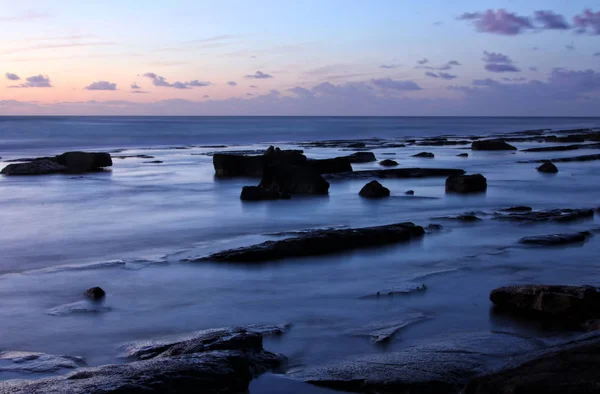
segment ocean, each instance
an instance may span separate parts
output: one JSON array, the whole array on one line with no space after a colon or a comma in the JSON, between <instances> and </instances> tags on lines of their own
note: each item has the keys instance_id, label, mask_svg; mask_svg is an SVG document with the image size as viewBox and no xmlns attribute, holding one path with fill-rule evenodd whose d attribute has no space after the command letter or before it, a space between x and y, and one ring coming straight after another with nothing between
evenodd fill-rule
<instances>
[{"instance_id":1,"label":"ocean","mask_svg":"<svg viewBox=\"0 0 600 394\"><path fill-rule=\"evenodd\" d=\"M489 293L495 287L519 283L600 284L599 237L576 247L543 249L520 247L516 241L525 236L580 231L598 226L598 217L582 223L521 225L491 219L495 210L523 204L539 209L597 207L600 195L600 161L560 163L558 175L548 177L535 171L535 165L517 161L595 154L598 150L582 149L575 152L472 152L463 146L410 146L373 149L378 159L393 158L403 167L459 168L488 177L488 193L469 196L446 195L442 178L381 180L393 197L377 201L360 199L357 192L368 180L331 180L329 196L294 196L291 200L245 203L239 200L241 187L258 183L257 179L216 179L212 163L212 152L234 150L262 151L270 145L297 150L301 141L374 138L398 140L438 136L485 136L499 133L543 129L600 128L600 118L522 118L182 117L0 117L0 168L21 157L44 156L72 150L110 151L115 155L147 155L153 158L115 158L111 171L74 176L0 177L0 333L0 349L83 356L91 366L119 362L123 344L134 341L183 334L202 329L247 324L292 324L292 329L282 337L265 339L265 348L285 354L293 367L319 364L353 355L396 350L456 332L505 331L555 338L571 335L500 317L490 310ZM187 260L225 249L281 238L274 233L320 228L348 228L404 222L444 224L444 230L417 242L319 257L301 258L256 265L191 262ZM428 316L425 321L404 328L385 348L373 345L369 339L352 334L359 328L417 313ZM283 392L320 393L329 392L269 374L251 384L251 394ZM394 298L362 299L367 294L406 284L425 284L427 291ZM96 285L107 291L106 303L99 309L82 302L81 292ZM337 147L300 147L309 158L328 158L353 153ZM482 220L475 223L462 223L438 218L474 211ZM382 168L375 162L353 165L355 170ZM422 150L436 154L434 160L411 157ZM518 149L541 146L539 142L516 142ZM0 380L23 376L0 371ZM416 196L403 195L410 188ZM468 151L467 159L456 155Z\"/></svg>"}]
</instances>

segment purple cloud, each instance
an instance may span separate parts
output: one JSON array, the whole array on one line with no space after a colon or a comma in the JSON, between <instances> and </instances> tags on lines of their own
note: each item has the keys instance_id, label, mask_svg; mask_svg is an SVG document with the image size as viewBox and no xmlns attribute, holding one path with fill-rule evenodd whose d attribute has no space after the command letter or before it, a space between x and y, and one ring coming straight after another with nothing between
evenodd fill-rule
<instances>
[{"instance_id":1,"label":"purple cloud","mask_svg":"<svg viewBox=\"0 0 600 394\"><path fill-rule=\"evenodd\" d=\"M19 85L9 87L13 88L47 88L52 87L51 82L48 76L40 75L36 75L38 76L34 76L26 78L27 82Z\"/></svg>"},{"instance_id":2,"label":"purple cloud","mask_svg":"<svg viewBox=\"0 0 600 394\"><path fill-rule=\"evenodd\" d=\"M412 91L423 90L419 85L412 81L406 80L407 81L399 80L393 80L390 78L385 78L381 79L372 79L371 82L376 87L387 90L406 91Z\"/></svg>"},{"instance_id":3,"label":"purple cloud","mask_svg":"<svg viewBox=\"0 0 600 394\"><path fill-rule=\"evenodd\" d=\"M461 63L455 60L452 60L447 63L447 64L451 66L461 66Z\"/></svg>"},{"instance_id":4,"label":"purple cloud","mask_svg":"<svg viewBox=\"0 0 600 394\"><path fill-rule=\"evenodd\" d=\"M93 83L92 83L84 88L84 89L88 90L107 91L113 91L117 90L116 87L117 85L108 81L98 81Z\"/></svg>"},{"instance_id":5,"label":"purple cloud","mask_svg":"<svg viewBox=\"0 0 600 394\"><path fill-rule=\"evenodd\" d=\"M573 19L573 23L576 28L578 33L588 33L595 35L600 35L600 11L594 12L590 9L586 9L582 14L576 15Z\"/></svg>"},{"instance_id":6,"label":"purple cloud","mask_svg":"<svg viewBox=\"0 0 600 394\"><path fill-rule=\"evenodd\" d=\"M419 60L416 62L420 65L422 65L426 64L430 61L426 58L425 58L421 60Z\"/></svg>"},{"instance_id":7,"label":"purple cloud","mask_svg":"<svg viewBox=\"0 0 600 394\"><path fill-rule=\"evenodd\" d=\"M237 82L233 81L230 81L226 83L230 86L237 86Z\"/></svg>"},{"instance_id":8,"label":"purple cloud","mask_svg":"<svg viewBox=\"0 0 600 394\"><path fill-rule=\"evenodd\" d=\"M135 82L131 84L130 87L132 89L138 90L142 88Z\"/></svg>"},{"instance_id":9,"label":"purple cloud","mask_svg":"<svg viewBox=\"0 0 600 394\"><path fill-rule=\"evenodd\" d=\"M139 90L135 90L130 93L135 94L146 94L150 92Z\"/></svg>"},{"instance_id":10,"label":"purple cloud","mask_svg":"<svg viewBox=\"0 0 600 394\"><path fill-rule=\"evenodd\" d=\"M513 72L519 72L521 71L518 67L514 65L512 59L504 54L493 52L484 51L484 57L481 59L486 63L484 67L487 71L496 73Z\"/></svg>"},{"instance_id":11,"label":"purple cloud","mask_svg":"<svg viewBox=\"0 0 600 394\"><path fill-rule=\"evenodd\" d=\"M487 63L496 63L511 64L513 63L511 59L507 56L503 54L499 53L484 51L484 56L482 60Z\"/></svg>"},{"instance_id":12,"label":"purple cloud","mask_svg":"<svg viewBox=\"0 0 600 394\"><path fill-rule=\"evenodd\" d=\"M273 78L273 76L269 74L264 73L260 71L256 71L256 73L254 74L250 74L245 76L245 78L252 79L266 79Z\"/></svg>"},{"instance_id":13,"label":"purple cloud","mask_svg":"<svg viewBox=\"0 0 600 394\"><path fill-rule=\"evenodd\" d=\"M448 73L441 72L437 73L431 72L426 72L425 75L429 77L435 78L439 78L447 80L451 80L457 78L457 76L456 75L452 75Z\"/></svg>"},{"instance_id":14,"label":"purple cloud","mask_svg":"<svg viewBox=\"0 0 600 394\"><path fill-rule=\"evenodd\" d=\"M385 64L378 66L383 69L395 69L400 67L402 65L396 64L390 64L388 65Z\"/></svg>"},{"instance_id":15,"label":"purple cloud","mask_svg":"<svg viewBox=\"0 0 600 394\"><path fill-rule=\"evenodd\" d=\"M39 19L48 17L49 15L48 13L44 12L39 12L34 10L30 10L28 11L23 12L20 14L15 16L9 17L0 17L0 22L23 21Z\"/></svg>"},{"instance_id":16,"label":"purple cloud","mask_svg":"<svg viewBox=\"0 0 600 394\"><path fill-rule=\"evenodd\" d=\"M472 21L475 26L477 31L485 33L489 33L503 35L517 35L522 33L529 29L533 29L534 26L529 18L520 16L502 9L497 10L489 9L485 12L465 13L457 18L459 20L463 20Z\"/></svg>"},{"instance_id":17,"label":"purple cloud","mask_svg":"<svg viewBox=\"0 0 600 394\"><path fill-rule=\"evenodd\" d=\"M455 60L452 60L440 66L425 66L421 65L414 67L418 69L423 69L437 71L445 71L450 70L455 66L462 66L460 65L462 64Z\"/></svg>"},{"instance_id":18,"label":"purple cloud","mask_svg":"<svg viewBox=\"0 0 600 394\"><path fill-rule=\"evenodd\" d=\"M600 52L596 52L593 56L598 57L600 57Z\"/></svg>"},{"instance_id":19,"label":"purple cloud","mask_svg":"<svg viewBox=\"0 0 600 394\"><path fill-rule=\"evenodd\" d=\"M255 85L250 85L249 87L255 89L259 87Z\"/></svg>"},{"instance_id":20,"label":"purple cloud","mask_svg":"<svg viewBox=\"0 0 600 394\"><path fill-rule=\"evenodd\" d=\"M154 73L146 73L142 76L152 80L153 85L159 87L169 87L177 89L189 89L192 87L202 87L209 86L212 84L209 82L203 82L196 80L185 82L180 82L178 81L173 83L169 83L165 78Z\"/></svg>"},{"instance_id":21,"label":"purple cloud","mask_svg":"<svg viewBox=\"0 0 600 394\"><path fill-rule=\"evenodd\" d=\"M300 97L313 97L314 95L311 91L305 88L298 86L289 89L289 91Z\"/></svg>"},{"instance_id":22,"label":"purple cloud","mask_svg":"<svg viewBox=\"0 0 600 394\"><path fill-rule=\"evenodd\" d=\"M5 75L8 80L15 81L20 80L20 77L16 74L7 72Z\"/></svg>"},{"instance_id":23,"label":"purple cloud","mask_svg":"<svg viewBox=\"0 0 600 394\"><path fill-rule=\"evenodd\" d=\"M569 44L565 46L566 49L570 51L573 51L577 48L573 45L575 44Z\"/></svg>"},{"instance_id":24,"label":"purple cloud","mask_svg":"<svg viewBox=\"0 0 600 394\"><path fill-rule=\"evenodd\" d=\"M511 64L505 64L491 63L485 65L485 69L490 72L498 73L511 72L520 72L521 70L517 67Z\"/></svg>"},{"instance_id":25,"label":"purple cloud","mask_svg":"<svg viewBox=\"0 0 600 394\"><path fill-rule=\"evenodd\" d=\"M534 19L541 24L541 29L556 30L566 30L571 28L563 16L552 11L539 10L535 12Z\"/></svg>"}]
</instances>

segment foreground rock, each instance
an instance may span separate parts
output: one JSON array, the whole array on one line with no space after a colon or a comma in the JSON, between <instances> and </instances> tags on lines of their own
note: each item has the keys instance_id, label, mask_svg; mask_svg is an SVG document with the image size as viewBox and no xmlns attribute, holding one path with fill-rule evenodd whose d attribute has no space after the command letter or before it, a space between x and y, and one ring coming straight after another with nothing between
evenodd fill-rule
<instances>
[{"instance_id":1,"label":"foreground rock","mask_svg":"<svg viewBox=\"0 0 600 394\"><path fill-rule=\"evenodd\" d=\"M250 381L256 376L266 371L279 367L285 357L264 350L262 346L262 338L261 334L242 329L230 329L213 332L185 342L166 344L158 351L151 353L144 353L145 360L130 363L82 369L69 375L32 381L8 381L0 383L0 393L127 393L204 393L213 394L246 392Z\"/></svg>"},{"instance_id":2,"label":"foreground rock","mask_svg":"<svg viewBox=\"0 0 600 394\"><path fill-rule=\"evenodd\" d=\"M558 173L558 169L552 162L548 161L541 165L542 166L537 167L537 171L545 173Z\"/></svg>"},{"instance_id":3,"label":"foreground rock","mask_svg":"<svg viewBox=\"0 0 600 394\"><path fill-rule=\"evenodd\" d=\"M272 146L262 155L250 156L231 154L222 154L218 153L213 155L213 164L215 171L215 175L219 177L236 177L240 176L253 177L262 177L265 166L272 164L298 165L306 162L306 158L301 151L293 150L281 150Z\"/></svg>"},{"instance_id":4,"label":"foreground rock","mask_svg":"<svg viewBox=\"0 0 600 394\"><path fill-rule=\"evenodd\" d=\"M465 171L461 169L450 169L428 168L400 168L402 169L370 170L358 171L335 174L327 175L327 179L354 179L377 178L389 179L400 178L416 178L439 177L446 177L456 175L462 175Z\"/></svg>"},{"instance_id":5,"label":"foreground rock","mask_svg":"<svg viewBox=\"0 0 600 394\"><path fill-rule=\"evenodd\" d=\"M539 211L527 211L511 213L510 214L496 213L495 219L512 221L516 222L531 223L552 221L555 222L569 222L594 217L594 209L553 209L555 210Z\"/></svg>"},{"instance_id":6,"label":"foreground rock","mask_svg":"<svg viewBox=\"0 0 600 394\"><path fill-rule=\"evenodd\" d=\"M299 236L277 241L268 241L261 244L228 250L197 259L196 261L247 262L262 262L294 257L299 257L330 254L361 248L405 242L415 238L421 238L424 234L423 228L412 223L402 223L375 227L333 230L319 230Z\"/></svg>"},{"instance_id":7,"label":"foreground rock","mask_svg":"<svg viewBox=\"0 0 600 394\"><path fill-rule=\"evenodd\" d=\"M16 351L4 351L0 353L0 377L6 378L9 377L24 377L39 374L47 375L56 373L60 373L87 366L86 362L83 358L79 357L30 352ZM2 386L0 382L0 391Z\"/></svg>"},{"instance_id":8,"label":"foreground rock","mask_svg":"<svg viewBox=\"0 0 600 394\"><path fill-rule=\"evenodd\" d=\"M522 238L519 242L522 244L534 245L543 246L555 246L572 244L585 242L592 234L586 230L585 232L581 232L568 234L556 234L537 236L528 237Z\"/></svg>"},{"instance_id":9,"label":"foreground rock","mask_svg":"<svg viewBox=\"0 0 600 394\"><path fill-rule=\"evenodd\" d=\"M316 385L342 391L371 394L376 393L390 394L394 393L431 394L435 393L456 394L471 380L483 372L502 365L512 357L541 349L544 345L537 341L506 334L473 333L469 335L454 336L439 342L417 346L396 352L354 357L324 366L289 373L291 377Z\"/></svg>"},{"instance_id":10,"label":"foreground rock","mask_svg":"<svg viewBox=\"0 0 600 394\"><path fill-rule=\"evenodd\" d=\"M69 152L53 157L36 158L24 163L15 163L7 166L0 172L5 175L40 175L64 173L82 173L99 171L106 167L112 166L112 159L109 153L70 152Z\"/></svg>"},{"instance_id":11,"label":"foreground rock","mask_svg":"<svg viewBox=\"0 0 600 394\"><path fill-rule=\"evenodd\" d=\"M390 196L390 190L385 187L375 180L373 180L367 184L360 190L359 195L366 198L381 198Z\"/></svg>"},{"instance_id":12,"label":"foreground rock","mask_svg":"<svg viewBox=\"0 0 600 394\"><path fill-rule=\"evenodd\" d=\"M589 286L564 286L542 285L518 285L499 288L492 291L489 298L497 307L520 313L526 313L533 317L537 316L555 318L583 320L600 316L600 291L596 288Z\"/></svg>"},{"instance_id":13,"label":"foreground rock","mask_svg":"<svg viewBox=\"0 0 600 394\"><path fill-rule=\"evenodd\" d=\"M348 156L347 155L347 159L352 163L367 163L376 161L376 156L371 152L358 152Z\"/></svg>"},{"instance_id":14,"label":"foreground rock","mask_svg":"<svg viewBox=\"0 0 600 394\"><path fill-rule=\"evenodd\" d=\"M472 193L476 193L485 192L487 189L487 180L483 175L479 174L472 175L467 175L451 176L446 179L446 192L462 193L463 194Z\"/></svg>"},{"instance_id":15,"label":"foreground rock","mask_svg":"<svg viewBox=\"0 0 600 394\"><path fill-rule=\"evenodd\" d=\"M458 157L467 157L470 155L467 153L461 153L456 156Z\"/></svg>"},{"instance_id":16,"label":"foreground rock","mask_svg":"<svg viewBox=\"0 0 600 394\"><path fill-rule=\"evenodd\" d=\"M289 199L291 195L273 191L269 191L257 186L245 186L242 190L240 197L241 200L248 201L261 201L268 200Z\"/></svg>"},{"instance_id":17,"label":"foreground rock","mask_svg":"<svg viewBox=\"0 0 600 394\"><path fill-rule=\"evenodd\" d=\"M490 140L480 140L472 142L472 150L485 151L492 151L513 150L517 150L517 148L507 143L502 139L492 139Z\"/></svg>"}]
</instances>

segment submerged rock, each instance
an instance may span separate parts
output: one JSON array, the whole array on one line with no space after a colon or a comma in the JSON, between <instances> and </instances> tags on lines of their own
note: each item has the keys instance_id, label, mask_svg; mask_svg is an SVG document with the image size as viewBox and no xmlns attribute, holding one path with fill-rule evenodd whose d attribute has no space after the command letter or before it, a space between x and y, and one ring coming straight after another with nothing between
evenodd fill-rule
<instances>
[{"instance_id":1,"label":"submerged rock","mask_svg":"<svg viewBox=\"0 0 600 394\"><path fill-rule=\"evenodd\" d=\"M542 166L537 167L537 171L547 173L557 173L558 171L558 169L552 162L548 161L541 165Z\"/></svg>"},{"instance_id":2,"label":"submerged rock","mask_svg":"<svg viewBox=\"0 0 600 394\"><path fill-rule=\"evenodd\" d=\"M274 191L266 190L260 187L256 186L244 186L240 196L241 200L248 201L278 200L279 199L289 199L290 195Z\"/></svg>"},{"instance_id":3,"label":"submerged rock","mask_svg":"<svg viewBox=\"0 0 600 394\"><path fill-rule=\"evenodd\" d=\"M412 325L431 318L421 313L412 313L401 319L396 320L372 323L368 325L348 332L351 336L362 336L369 337L373 343L381 344L390 341L394 336L394 335L407 326Z\"/></svg>"},{"instance_id":4,"label":"submerged rock","mask_svg":"<svg viewBox=\"0 0 600 394\"><path fill-rule=\"evenodd\" d=\"M382 166L389 167L397 166L399 163L394 160L389 159L385 159L378 163Z\"/></svg>"},{"instance_id":5,"label":"submerged rock","mask_svg":"<svg viewBox=\"0 0 600 394\"><path fill-rule=\"evenodd\" d=\"M531 212L533 209L531 207L525 206L516 206L512 207L500 210L503 212Z\"/></svg>"},{"instance_id":6,"label":"submerged rock","mask_svg":"<svg viewBox=\"0 0 600 394\"><path fill-rule=\"evenodd\" d=\"M365 163L372 162L376 161L376 158L373 152L358 152L351 155L347 156L351 163Z\"/></svg>"},{"instance_id":7,"label":"submerged rock","mask_svg":"<svg viewBox=\"0 0 600 394\"><path fill-rule=\"evenodd\" d=\"M489 299L498 307L521 313L527 313L544 317L574 319L583 320L600 316L600 293L599 289L589 286L532 285L518 285L498 288L492 291Z\"/></svg>"},{"instance_id":8,"label":"submerged rock","mask_svg":"<svg viewBox=\"0 0 600 394\"><path fill-rule=\"evenodd\" d=\"M472 150L487 151L515 150L517 150L517 148L507 143L502 139L492 139L488 140L477 140L472 143Z\"/></svg>"},{"instance_id":9,"label":"submerged rock","mask_svg":"<svg viewBox=\"0 0 600 394\"><path fill-rule=\"evenodd\" d=\"M12 376L25 377L31 374L47 374L64 372L66 370L71 370L87 366L85 360L80 357L57 355L33 352L13 351L4 351L0 353L0 378L4 374L9 374ZM2 389L2 385L0 382L0 393Z\"/></svg>"},{"instance_id":10,"label":"submerged rock","mask_svg":"<svg viewBox=\"0 0 600 394\"><path fill-rule=\"evenodd\" d=\"M600 144L575 144L577 145L555 146L544 147L524 149L523 148L522 152L537 152L558 151L566 151L584 149L600 149Z\"/></svg>"},{"instance_id":11,"label":"submerged rock","mask_svg":"<svg viewBox=\"0 0 600 394\"><path fill-rule=\"evenodd\" d=\"M367 184L360 190L359 195L366 198L379 198L386 197L390 196L390 190L385 187L375 180L373 180Z\"/></svg>"},{"instance_id":12,"label":"submerged rock","mask_svg":"<svg viewBox=\"0 0 600 394\"><path fill-rule=\"evenodd\" d=\"M261 244L228 250L197 259L194 261L250 262L262 262L286 258L321 255L368 247L391 244L408 241L414 238L421 238L424 234L423 228L412 223L401 223L382 226L350 229L328 230L319 230L303 235L282 240L265 242Z\"/></svg>"},{"instance_id":13,"label":"submerged rock","mask_svg":"<svg viewBox=\"0 0 600 394\"><path fill-rule=\"evenodd\" d=\"M467 153L461 153L456 156L458 157L469 157L469 154Z\"/></svg>"},{"instance_id":14,"label":"submerged rock","mask_svg":"<svg viewBox=\"0 0 600 394\"><path fill-rule=\"evenodd\" d=\"M434 158L435 156L433 153L429 152L423 152L413 155L412 156L412 157L423 158Z\"/></svg>"},{"instance_id":15,"label":"submerged rock","mask_svg":"<svg viewBox=\"0 0 600 394\"><path fill-rule=\"evenodd\" d=\"M542 163L551 162L555 163L562 162L580 162L593 161L600 160L600 154L593 154L589 155L585 155L570 157L566 157L548 159L536 160L519 161L519 163Z\"/></svg>"},{"instance_id":16,"label":"submerged rock","mask_svg":"<svg viewBox=\"0 0 600 394\"><path fill-rule=\"evenodd\" d=\"M542 246L554 246L585 242L592 234L587 231L575 233L567 234L555 234L538 236L526 237L522 238L519 242L523 244L535 245Z\"/></svg>"},{"instance_id":17,"label":"submerged rock","mask_svg":"<svg viewBox=\"0 0 600 394\"><path fill-rule=\"evenodd\" d=\"M497 213L494 219L513 221L518 222L531 223L551 221L558 222L569 222L594 217L594 209L553 209L555 210L539 211L525 211L521 213L515 213L507 214Z\"/></svg>"},{"instance_id":18,"label":"submerged rock","mask_svg":"<svg viewBox=\"0 0 600 394\"><path fill-rule=\"evenodd\" d=\"M451 220L457 221L466 222L477 222L483 220L472 214L462 214L457 216L438 217L434 219L438 219Z\"/></svg>"},{"instance_id":19,"label":"submerged rock","mask_svg":"<svg viewBox=\"0 0 600 394\"><path fill-rule=\"evenodd\" d=\"M408 283L403 285L381 290L373 294L369 294L360 298L364 299L373 298L392 297L396 296L405 295L416 292L421 292L427 290L427 286L424 284L420 284Z\"/></svg>"},{"instance_id":20,"label":"submerged rock","mask_svg":"<svg viewBox=\"0 0 600 394\"><path fill-rule=\"evenodd\" d=\"M83 293L85 297L89 298L90 300L97 301L104 299L104 298L106 294L104 290L102 288L98 287L94 287L89 289L88 289Z\"/></svg>"},{"instance_id":21,"label":"submerged rock","mask_svg":"<svg viewBox=\"0 0 600 394\"><path fill-rule=\"evenodd\" d=\"M389 179L400 178L416 178L439 177L445 177L455 175L461 175L465 173L465 171L461 169L450 169L428 168L403 168L399 169L373 170L366 170L327 175L327 179L354 179L377 178Z\"/></svg>"},{"instance_id":22,"label":"submerged rock","mask_svg":"<svg viewBox=\"0 0 600 394\"><path fill-rule=\"evenodd\" d=\"M463 194L470 193L476 193L485 192L487 189L487 180L483 175L479 174L472 175L465 175L451 176L446 179L446 192L463 193Z\"/></svg>"}]
</instances>

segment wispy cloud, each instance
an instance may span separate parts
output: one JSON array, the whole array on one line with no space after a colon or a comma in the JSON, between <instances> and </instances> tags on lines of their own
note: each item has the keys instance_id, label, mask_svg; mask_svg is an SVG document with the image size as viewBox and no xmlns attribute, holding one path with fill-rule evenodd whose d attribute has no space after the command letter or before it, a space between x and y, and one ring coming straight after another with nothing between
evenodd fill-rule
<instances>
[{"instance_id":1,"label":"wispy cloud","mask_svg":"<svg viewBox=\"0 0 600 394\"><path fill-rule=\"evenodd\" d=\"M404 91L417 91L423 89L419 85L412 81L408 80L394 80L390 78L385 78L381 79L373 79L370 81L373 85L377 87L385 90Z\"/></svg>"},{"instance_id":2,"label":"wispy cloud","mask_svg":"<svg viewBox=\"0 0 600 394\"><path fill-rule=\"evenodd\" d=\"M34 76L26 78L26 82L20 85L10 86L12 88L47 88L52 87L51 82L48 76L40 75L36 75L38 76Z\"/></svg>"},{"instance_id":3,"label":"wispy cloud","mask_svg":"<svg viewBox=\"0 0 600 394\"><path fill-rule=\"evenodd\" d=\"M131 84L130 87L130 88L135 90L138 89L136 90L143 89L135 82Z\"/></svg>"},{"instance_id":4,"label":"wispy cloud","mask_svg":"<svg viewBox=\"0 0 600 394\"><path fill-rule=\"evenodd\" d=\"M116 83L112 83L108 81L98 81L93 83L92 83L84 88L84 89L92 91L113 91L117 90L117 86Z\"/></svg>"},{"instance_id":5,"label":"wispy cloud","mask_svg":"<svg viewBox=\"0 0 600 394\"><path fill-rule=\"evenodd\" d=\"M213 36L205 38L186 41L184 42L187 43L192 43L196 44L207 43L212 43L222 41L230 40L236 38L240 37L239 36L233 35L216 35L218 36Z\"/></svg>"},{"instance_id":6,"label":"wispy cloud","mask_svg":"<svg viewBox=\"0 0 600 394\"><path fill-rule=\"evenodd\" d=\"M35 20L49 17L49 14L46 12L41 12L33 10L29 10L13 16L6 16L4 17L0 16L0 22L11 22L24 21Z\"/></svg>"},{"instance_id":7,"label":"wispy cloud","mask_svg":"<svg viewBox=\"0 0 600 394\"><path fill-rule=\"evenodd\" d=\"M437 71L445 71L450 70L454 67L459 66L461 66L461 63L455 60L452 60L440 66L429 66L421 65L414 67L418 69L423 69Z\"/></svg>"},{"instance_id":8,"label":"wispy cloud","mask_svg":"<svg viewBox=\"0 0 600 394\"><path fill-rule=\"evenodd\" d=\"M457 77L458 76L447 73L441 72L437 73L431 72L426 72L425 75L432 78L437 78L447 80L451 80L457 78Z\"/></svg>"},{"instance_id":9,"label":"wispy cloud","mask_svg":"<svg viewBox=\"0 0 600 394\"><path fill-rule=\"evenodd\" d=\"M576 27L578 33L588 33L594 35L600 35L600 11L594 13L591 9L587 9L580 14L576 15L573 19L574 26Z\"/></svg>"},{"instance_id":10,"label":"wispy cloud","mask_svg":"<svg viewBox=\"0 0 600 394\"><path fill-rule=\"evenodd\" d=\"M566 30L572 28L567 22L564 16L557 14L552 11L546 10L535 11L534 18L537 22L541 24L541 28L551 30Z\"/></svg>"},{"instance_id":11,"label":"wispy cloud","mask_svg":"<svg viewBox=\"0 0 600 394\"><path fill-rule=\"evenodd\" d=\"M237 82L233 81L230 81L226 83L230 86L237 86Z\"/></svg>"},{"instance_id":12,"label":"wispy cloud","mask_svg":"<svg viewBox=\"0 0 600 394\"><path fill-rule=\"evenodd\" d=\"M154 73L146 73L142 76L152 80L153 85L159 87L168 87L178 89L189 89L193 87L204 87L212 85L210 82L195 80L184 82L179 82L179 81L171 83L166 80L165 78Z\"/></svg>"},{"instance_id":13,"label":"wispy cloud","mask_svg":"<svg viewBox=\"0 0 600 394\"><path fill-rule=\"evenodd\" d=\"M7 72L5 75L8 80L15 81L20 80L20 77L16 74Z\"/></svg>"},{"instance_id":14,"label":"wispy cloud","mask_svg":"<svg viewBox=\"0 0 600 394\"><path fill-rule=\"evenodd\" d=\"M269 74L265 73L261 71L256 71L256 73L247 75L246 74L245 78L252 79L268 79L273 78L273 76Z\"/></svg>"},{"instance_id":15,"label":"wispy cloud","mask_svg":"<svg viewBox=\"0 0 600 394\"><path fill-rule=\"evenodd\" d=\"M67 48L86 47L107 46L118 45L114 42L87 42L85 43L78 43L56 44L42 44L30 47L9 49L1 52L0 53L5 55L26 52L43 50Z\"/></svg>"},{"instance_id":16,"label":"wispy cloud","mask_svg":"<svg viewBox=\"0 0 600 394\"><path fill-rule=\"evenodd\" d=\"M399 64L383 64L379 66L379 67L383 69L395 69L401 67L401 65Z\"/></svg>"},{"instance_id":17,"label":"wispy cloud","mask_svg":"<svg viewBox=\"0 0 600 394\"><path fill-rule=\"evenodd\" d=\"M131 91L132 94L146 94L150 92L145 91L137 90Z\"/></svg>"},{"instance_id":18,"label":"wispy cloud","mask_svg":"<svg viewBox=\"0 0 600 394\"><path fill-rule=\"evenodd\" d=\"M516 66L511 58L501 53L484 51L484 55L482 59L486 63L484 67L487 71L496 73L513 72L520 72L521 70Z\"/></svg>"},{"instance_id":19,"label":"wispy cloud","mask_svg":"<svg viewBox=\"0 0 600 394\"><path fill-rule=\"evenodd\" d=\"M419 60L416 62L420 65L423 65L428 63L430 61L426 58L421 59L423 60Z\"/></svg>"}]
</instances>

